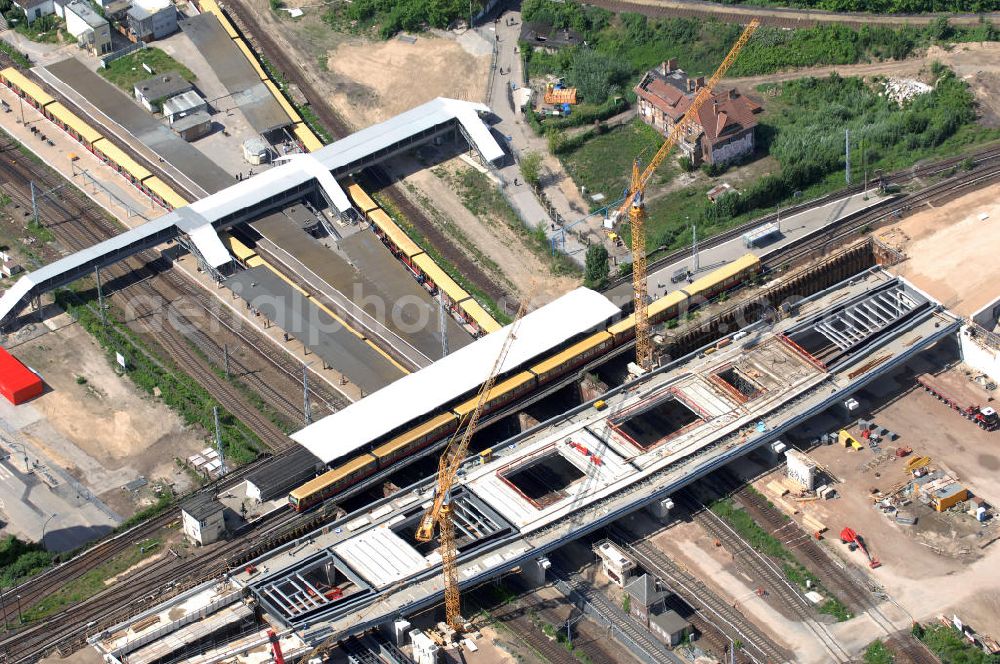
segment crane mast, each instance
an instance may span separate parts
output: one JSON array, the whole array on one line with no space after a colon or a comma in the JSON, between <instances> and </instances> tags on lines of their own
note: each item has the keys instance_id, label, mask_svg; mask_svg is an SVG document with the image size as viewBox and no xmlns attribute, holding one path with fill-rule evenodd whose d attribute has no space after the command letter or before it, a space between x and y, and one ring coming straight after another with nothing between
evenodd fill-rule
<instances>
[{"instance_id":1,"label":"crane mast","mask_svg":"<svg viewBox=\"0 0 1000 664\"><path fill-rule=\"evenodd\" d=\"M648 318L647 270L644 197L645 188L651 176L688 129L700 109L710 98L716 85L724 76L759 25L759 19L752 19L713 75L697 92L684 116L672 126L663 144L641 172L638 159L634 161L628 194L621 206L615 213L615 218L620 219L627 213L630 221L631 235L633 297L635 314L636 364L647 371L652 367L653 349Z\"/></svg>"},{"instance_id":2,"label":"crane mast","mask_svg":"<svg viewBox=\"0 0 1000 664\"><path fill-rule=\"evenodd\" d=\"M434 501L422 518L414 537L421 542L430 542L433 538L435 525L439 526L443 576L445 584L445 602L447 621L452 628L458 630L462 627L460 617L461 612L456 563L458 553L452 516L451 490L462 463L467 455L472 436L511 347L516 337L516 331L525 312L526 305L522 304L511 325L489 375L479 390L476 407L464 422L460 423L459 432L452 437L440 459Z\"/></svg>"}]
</instances>

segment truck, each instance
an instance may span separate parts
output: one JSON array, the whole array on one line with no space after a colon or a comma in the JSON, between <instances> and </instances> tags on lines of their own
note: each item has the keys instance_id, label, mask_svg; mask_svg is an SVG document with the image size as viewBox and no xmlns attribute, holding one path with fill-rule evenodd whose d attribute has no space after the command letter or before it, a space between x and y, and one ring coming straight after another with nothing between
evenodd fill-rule
<instances>
[{"instance_id":1,"label":"truck","mask_svg":"<svg viewBox=\"0 0 1000 664\"><path fill-rule=\"evenodd\" d=\"M987 406L980 406L973 391L962 385L952 384L945 377L924 373L916 377L917 383L927 392L984 430L993 431L1000 427L1000 417L994 408Z\"/></svg>"}]
</instances>

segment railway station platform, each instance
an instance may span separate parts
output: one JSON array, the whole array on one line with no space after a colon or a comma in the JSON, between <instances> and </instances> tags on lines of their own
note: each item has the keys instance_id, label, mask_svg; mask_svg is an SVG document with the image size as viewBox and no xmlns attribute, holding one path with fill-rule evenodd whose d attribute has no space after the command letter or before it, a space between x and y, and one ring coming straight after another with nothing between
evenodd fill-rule
<instances>
[{"instance_id":1,"label":"railway station platform","mask_svg":"<svg viewBox=\"0 0 1000 664\"><path fill-rule=\"evenodd\" d=\"M400 349L409 356L419 355L426 359L417 358L416 366L425 366L442 355L437 303L427 291L420 286L402 263L394 259L373 232L356 232L339 241L329 237L321 241L311 236L284 214L277 213L249 224L267 241L259 244L258 251L272 254L281 262L284 249L293 258L286 262L299 263L321 280L327 285L356 306L377 323L388 328L400 342L415 349L418 353L407 353L407 349ZM473 341L471 335L455 322L451 316L446 316L446 332L450 352ZM324 242L336 244L347 259L332 249L324 246ZM299 273L298 265L287 265L294 272ZM278 249L269 249L271 242Z\"/></svg>"},{"instance_id":2,"label":"railway station platform","mask_svg":"<svg viewBox=\"0 0 1000 664\"><path fill-rule=\"evenodd\" d=\"M74 102L98 125L128 144L142 143L155 157L152 162L165 161L186 176L181 184L193 194L199 197L222 190L233 183L233 177L196 148L182 139L120 90L75 58L70 58L37 70L40 77Z\"/></svg>"},{"instance_id":3,"label":"railway station platform","mask_svg":"<svg viewBox=\"0 0 1000 664\"><path fill-rule=\"evenodd\" d=\"M272 321L288 335L297 339L321 360L347 377L367 394L374 392L402 377L404 373L383 354L332 317L268 268L261 266L238 272L225 280L224 284L268 320Z\"/></svg>"}]
</instances>

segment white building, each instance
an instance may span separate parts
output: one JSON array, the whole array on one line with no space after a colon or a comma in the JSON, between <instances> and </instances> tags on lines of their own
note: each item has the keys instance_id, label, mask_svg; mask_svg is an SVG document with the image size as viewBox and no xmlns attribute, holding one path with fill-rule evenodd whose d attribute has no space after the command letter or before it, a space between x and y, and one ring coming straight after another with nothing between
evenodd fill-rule
<instances>
[{"instance_id":1,"label":"white building","mask_svg":"<svg viewBox=\"0 0 1000 664\"><path fill-rule=\"evenodd\" d=\"M146 42L166 37L177 30L177 13L176 9L170 0L134 0L127 13L127 17L129 29L136 39Z\"/></svg>"},{"instance_id":2,"label":"white building","mask_svg":"<svg viewBox=\"0 0 1000 664\"><path fill-rule=\"evenodd\" d=\"M814 489L817 463L805 454L797 450L791 449L785 452L787 463L787 476L809 490Z\"/></svg>"},{"instance_id":3,"label":"white building","mask_svg":"<svg viewBox=\"0 0 1000 664\"><path fill-rule=\"evenodd\" d=\"M43 16L50 14L55 13L55 8L53 0L14 0L13 4L19 9L24 12L29 23Z\"/></svg>"},{"instance_id":4,"label":"white building","mask_svg":"<svg viewBox=\"0 0 1000 664\"><path fill-rule=\"evenodd\" d=\"M85 48L93 54L99 56L113 51L110 24L95 11L88 2L81 0L57 0L54 6L56 15L65 20L67 31L76 38L81 48Z\"/></svg>"},{"instance_id":5,"label":"white building","mask_svg":"<svg viewBox=\"0 0 1000 664\"><path fill-rule=\"evenodd\" d=\"M624 587L636 569L636 563L610 541L605 540L597 544L594 549L602 561L602 571L611 581L620 587Z\"/></svg>"},{"instance_id":6,"label":"white building","mask_svg":"<svg viewBox=\"0 0 1000 664\"><path fill-rule=\"evenodd\" d=\"M194 542L200 545L205 545L219 540L225 532L224 507L221 503L211 498L195 500L182 506L182 525L184 533Z\"/></svg>"}]
</instances>

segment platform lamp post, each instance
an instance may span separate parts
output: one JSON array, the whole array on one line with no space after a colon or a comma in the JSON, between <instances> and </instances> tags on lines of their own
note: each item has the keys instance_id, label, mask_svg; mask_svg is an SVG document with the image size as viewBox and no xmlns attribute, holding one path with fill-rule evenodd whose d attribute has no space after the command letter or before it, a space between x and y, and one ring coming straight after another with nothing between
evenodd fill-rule
<instances>
[{"instance_id":1,"label":"platform lamp post","mask_svg":"<svg viewBox=\"0 0 1000 664\"><path fill-rule=\"evenodd\" d=\"M302 370L303 392L303 413L304 421L306 426L310 425L313 421L311 404L309 396L308 377L308 368L312 363L302 365Z\"/></svg>"},{"instance_id":2,"label":"platform lamp post","mask_svg":"<svg viewBox=\"0 0 1000 664\"><path fill-rule=\"evenodd\" d=\"M58 516L58 513L53 513L44 521L40 541L43 549L45 549L45 539L46 529L49 522L54 518Z\"/></svg>"}]
</instances>

